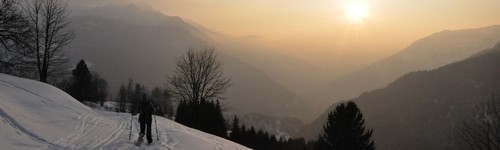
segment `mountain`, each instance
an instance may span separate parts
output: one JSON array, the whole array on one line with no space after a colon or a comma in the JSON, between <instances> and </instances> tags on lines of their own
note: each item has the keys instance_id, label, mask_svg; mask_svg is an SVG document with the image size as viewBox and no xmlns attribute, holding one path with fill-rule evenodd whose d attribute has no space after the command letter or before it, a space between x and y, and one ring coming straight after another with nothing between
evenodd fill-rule
<instances>
[{"instance_id":1,"label":"mountain","mask_svg":"<svg viewBox=\"0 0 500 150\"><path fill-rule=\"evenodd\" d=\"M374 129L374 140L378 149L455 149L453 134L458 129L458 125L465 119L470 119L472 116L472 109L478 104L490 99L492 92L500 92L498 88L500 84L500 44L497 44L494 48L484 51L482 55L473 56L465 60L450 64L433 70L412 72L401 77L384 88L365 93L351 100L357 103L364 115L366 120L367 127ZM327 113L333 110L334 106L332 104L321 116L306 127L301 131L301 135L305 136L309 139L316 138L327 118Z\"/></svg>"},{"instance_id":2,"label":"mountain","mask_svg":"<svg viewBox=\"0 0 500 150\"><path fill-rule=\"evenodd\" d=\"M116 91L120 84L125 83L131 79L152 88L156 86L164 86L168 77L174 73L176 60L190 48L198 49L203 48L211 48L213 45L207 36L202 36L203 32L188 23L184 22L182 18L163 15L152 10L145 9L134 4L120 5L111 4L105 6L86 8L80 8L72 19L72 26L76 31L77 36L73 42L71 57L76 61L84 58L90 65L90 70L97 72L107 80L113 91ZM223 101L234 113L260 113L271 116L282 117L296 117L302 119L307 118L303 114L309 110L307 106L300 97L272 79L265 73L241 61L237 58L215 47L223 62L223 71L231 80L231 86L226 95L227 99Z\"/></svg>"},{"instance_id":3,"label":"mountain","mask_svg":"<svg viewBox=\"0 0 500 150\"><path fill-rule=\"evenodd\" d=\"M160 140L158 141L154 138L154 144L142 147L134 146L133 141L129 139L131 120L133 124L132 138L137 139L139 131L139 124L136 117L132 118L130 114L126 113L117 113L93 110L83 105L66 93L50 85L36 81L0 74L0 118L3 120L0 123L0 144L3 149L145 149L188 149L219 149L226 150L240 149L242 150L247 148L228 140L193 129L184 126L162 117L155 116L158 127L158 135L154 134L152 136L158 136Z\"/></svg>"},{"instance_id":4,"label":"mountain","mask_svg":"<svg viewBox=\"0 0 500 150\"><path fill-rule=\"evenodd\" d=\"M311 106L316 110L322 111L332 103L353 98L358 96L364 92L382 88L399 77L412 71L428 70L433 69L458 61L462 60L485 49L492 48L500 39L500 25L474 29L454 30L447 30L433 34L429 36L416 41L408 47L393 55L353 73L333 80L325 87L317 91L319 101L316 106Z\"/></svg>"},{"instance_id":5,"label":"mountain","mask_svg":"<svg viewBox=\"0 0 500 150\"><path fill-rule=\"evenodd\" d=\"M176 16L167 16L156 10L144 2L124 3L115 2L110 4L102 5L98 5L94 7L81 7L73 6L71 16L98 16L115 20L123 21L129 24L138 25L160 26L165 27L178 27L189 32L191 34L206 41L210 41L211 39L205 35L205 29L187 22L181 18Z\"/></svg>"},{"instance_id":6,"label":"mountain","mask_svg":"<svg viewBox=\"0 0 500 150\"><path fill-rule=\"evenodd\" d=\"M320 83L324 83L327 78L324 71L319 68L298 59L276 51L264 47L254 43L252 39L259 39L259 37L249 36L233 36L205 28L204 26L184 18L166 15L148 5L148 2L143 0L102 0L100 5L93 4L92 7L86 6L73 6L72 16L96 16L123 21L130 24L139 25L144 25L168 27L178 27L187 31L194 36L201 39L207 43L203 45L190 45L193 47L213 46L222 51L255 68L261 70L278 83L282 85L292 92L301 95L312 89ZM99 2L87 0L75 0L75 5L89 5ZM189 44L197 44L197 42L193 42Z\"/></svg>"}]
</instances>

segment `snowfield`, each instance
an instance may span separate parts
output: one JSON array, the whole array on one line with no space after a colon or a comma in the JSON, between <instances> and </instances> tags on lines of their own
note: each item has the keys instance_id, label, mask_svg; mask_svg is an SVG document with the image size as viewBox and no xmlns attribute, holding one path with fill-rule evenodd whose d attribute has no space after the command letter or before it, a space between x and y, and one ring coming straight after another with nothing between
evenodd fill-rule
<instances>
[{"instance_id":1,"label":"snowfield","mask_svg":"<svg viewBox=\"0 0 500 150\"><path fill-rule=\"evenodd\" d=\"M153 119L153 124L152 128L154 141L152 145L145 144L139 147L133 145L138 136L139 128L138 115L133 117L128 113L118 113L93 110L82 104L64 92L50 85L36 81L0 74L0 115L1 119L0 128L0 149L121 149L153 149L204 150L232 150L249 149L245 147L222 138L189 128L175 122L162 117L156 117L158 125L159 139L158 142ZM130 127L131 121L133 125L132 134L132 139L129 140Z\"/></svg>"}]
</instances>

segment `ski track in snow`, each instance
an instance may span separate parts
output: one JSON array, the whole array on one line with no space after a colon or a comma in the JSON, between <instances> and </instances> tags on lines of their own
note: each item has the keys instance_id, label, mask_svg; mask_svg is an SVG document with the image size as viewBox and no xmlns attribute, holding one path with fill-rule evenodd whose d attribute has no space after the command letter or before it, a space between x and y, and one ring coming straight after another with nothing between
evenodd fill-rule
<instances>
[{"instance_id":1,"label":"ski track in snow","mask_svg":"<svg viewBox=\"0 0 500 150\"><path fill-rule=\"evenodd\" d=\"M180 141L162 133L160 128L158 132L161 136L159 142L157 139L156 130L152 129L152 134L154 142L152 145L138 146L132 145L138 136L139 128L139 124L135 116L133 120L133 129L130 141L128 139L130 128L130 120L124 118L129 115L123 114L113 114L105 112L98 112L96 113L89 113L83 114L78 117L79 121L71 133L55 142L56 147L60 149L166 149L174 149L179 142ZM50 150L54 148L46 148Z\"/></svg>"},{"instance_id":2,"label":"ski track in snow","mask_svg":"<svg viewBox=\"0 0 500 150\"><path fill-rule=\"evenodd\" d=\"M47 141L41 137L20 125L17 121L5 112L2 110L9 108L7 107L6 107L2 104L0 102L0 104L2 107L0 110L0 116L3 118L2 121L3 122L10 125L10 126L16 130L15 132L20 135L26 135L31 138L31 139L40 143L47 143L49 147L54 145L54 144L48 141Z\"/></svg>"},{"instance_id":3,"label":"ski track in snow","mask_svg":"<svg viewBox=\"0 0 500 150\"><path fill-rule=\"evenodd\" d=\"M60 148L69 149L94 149L98 148L105 147L117 139L122 133L125 129L128 123L120 119L110 119L111 116L103 117L98 114L88 113L79 116L79 121L72 133L65 137L60 139L56 143Z\"/></svg>"},{"instance_id":4,"label":"ski track in snow","mask_svg":"<svg viewBox=\"0 0 500 150\"><path fill-rule=\"evenodd\" d=\"M0 149L43 149L47 150L72 149L98 149L141 150L145 149L170 150L212 149L217 150L248 149L242 146L224 139L182 125L162 117L155 116L152 125L153 145L134 146L134 141L138 138L139 130L138 116L132 116L128 113L117 113L91 109L79 103L74 99L62 91L51 86L40 82L10 76L0 73L0 114L1 124L0 133L16 134L16 136L0 135L0 140L5 141ZM130 134L131 125L133 128Z\"/></svg>"}]
</instances>

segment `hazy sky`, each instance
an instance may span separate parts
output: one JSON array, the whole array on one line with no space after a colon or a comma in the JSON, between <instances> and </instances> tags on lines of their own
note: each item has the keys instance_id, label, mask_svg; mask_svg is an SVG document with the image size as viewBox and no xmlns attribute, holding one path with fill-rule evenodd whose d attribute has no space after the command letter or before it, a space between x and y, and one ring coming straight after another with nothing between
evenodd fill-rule
<instances>
[{"instance_id":1,"label":"hazy sky","mask_svg":"<svg viewBox=\"0 0 500 150\"><path fill-rule=\"evenodd\" d=\"M406 47L417 39L445 29L455 29L474 28L492 25L500 24L500 8L500 0L357 0L365 3L368 10L368 16L358 22L354 22L346 16L346 6L351 0L146 0L150 5L168 15L186 18L199 23L210 29L257 44L281 51L292 56L296 56L315 64L325 64L325 60L330 60L327 64L343 63L355 56L362 57L362 61L354 62L349 67L359 67L394 53Z\"/></svg>"},{"instance_id":2,"label":"hazy sky","mask_svg":"<svg viewBox=\"0 0 500 150\"><path fill-rule=\"evenodd\" d=\"M344 0L149 0L150 4L165 14L179 16L190 19L214 30L237 37L248 37L247 40L280 50L291 55L300 55L311 61L323 56L325 57L336 56L340 59L345 59L344 55L357 55L369 52L368 60L373 60L386 56L404 48L417 39L445 29L455 29L472 28L500 24L500 8L500 0L364 0L369 10L369 16L356 23L346 17L345 6L350 1Z\"/></svg>"}]
</instances>

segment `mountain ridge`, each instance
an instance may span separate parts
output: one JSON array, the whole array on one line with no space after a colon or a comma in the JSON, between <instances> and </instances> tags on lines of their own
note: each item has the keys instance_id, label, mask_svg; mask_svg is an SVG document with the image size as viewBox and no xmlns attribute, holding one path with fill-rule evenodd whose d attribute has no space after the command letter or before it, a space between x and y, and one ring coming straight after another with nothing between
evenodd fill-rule
<instances>
[{"instance_id":1,"label":"mountain ridge","mask_svg":"<svg viewBox=\"0 0 500 150\"><path fill-rule=\"evenodd\" d=\"M500 41L500 25L489 26L471 29L453 30L444 30L420 39L416 41L406 48L395 54L370 65L358 71L335 79L329 82L328 86L319 89L316 95L320 95L318 104L312 108L319 110L324 110L326 106L334 102L353 98L365 92L377 89L382 88L392 81L405 74L412 71L426 70L433 69L455 62L465 59L483 50L493 47L496 43Z\"/></svg>"},{"instance_id":2,"label":"mountain ridge","mask_svg":"<svg viewBox=\"0 0 500 150\"><path fill-rule=\"evenodd\" d=\"M456 148L452 137L458 124L463 120L472 117L471 111L476 105L489 99L493 91L497 90L500 83L500 51L496 46L494 51L489 51L492 49L483 50L489 52L457 62L432 70L417 71L409 73L397 79L384 88L379 89L363 93L358 98L349 99L357 103L364 115L368 128L374 128L374 140L378 148L383 149L437 149ZM314 139L320 131L322 125L326 120L326 114L334 109L335 104L333 104L321 116L306 127L302 129L301 133L308 139Z\"/></svg>"},{"instance_id":3,"label":"mountain ridge","mask_svg":"<svg viewBox=\"0 0 500 150\"><path fill-rule=\"evenodd\" d=\"M163 86L167 79L167 75L172 74L175 67L175 61L189 49L210 48L211 43L195 36L190 30L180 25L165 26L164 23L157 25L132 23L104 16L87 15L83 16L75 16L72 25L76 30L77 34L71 54L75 60L84 59L92 64L91 70L97 72L108 81L114 91L123 83L131 79L152 88L156 86ZM308 108L301 98L273 80L265 73L243 62L221 50L216 51L222 58L223 70L232 80L232 87L228 90L226 104L238 113L248 113L257 112L272 116L306 118L301 112L306 112Z\"/></svg>"}]
</instances>

